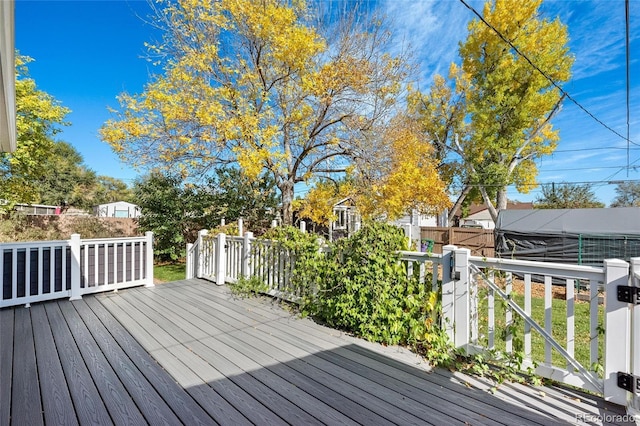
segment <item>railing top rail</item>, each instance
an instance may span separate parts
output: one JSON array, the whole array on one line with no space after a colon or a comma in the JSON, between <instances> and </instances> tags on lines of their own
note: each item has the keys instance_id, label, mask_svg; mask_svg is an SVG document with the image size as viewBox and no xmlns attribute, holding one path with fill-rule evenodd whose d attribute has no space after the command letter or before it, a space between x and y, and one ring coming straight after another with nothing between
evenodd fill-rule
<instances>
[{"instance_id":1,"label":"railing top rail","mask_svg":"<svg viewBox=\"0 0 640 426\"><path fill-rule=\"evenodd\" d=\"M494 258L487 258L476 256L470 256L470 262L479 267L484 268L494 268L502 271L527 274L528 273L537 275L550 276L561 278L583 279L587 280L602 281L605 275L604 268L591 266L567 264L539 262L522 260Z\"/></svg>"},{"instance_id":2,"label":"railing top rail","mask_svg":"<svg viewBox=\"0 0 640 426\"><path fill-rule=\"evenodd\" d=\"M70 245L70 240L48 240L46 241L39 241L17 242L9 242L5 243L0 241L0 247L5 248L33 248L44 247L59 246L63 245L66 246Z\"/></svg>"},{"instance_id":3,"label":"railing top rail","mask_svg":"<svg viewBox=\"0 0 640 426\"><path fill-rule=\"evenodd\" d=\"M442 254L421 252L409 251L399 251L402 260L425 261L429 261L438 263L442 263Z\"/></svg>"},{"instance_id":4,"label":"railing top rail","mask_svg":"<svg viewBox=\"0 0 640 426\"><path fill-rule=\"evenodd\" d=\"M82 238L80 243L109 243L113 242L136 241L145 241L147 237L143 236L138 236L136 237L129 237L107 238L100 238L86 239Z\"/></svg>"}]
</instances>

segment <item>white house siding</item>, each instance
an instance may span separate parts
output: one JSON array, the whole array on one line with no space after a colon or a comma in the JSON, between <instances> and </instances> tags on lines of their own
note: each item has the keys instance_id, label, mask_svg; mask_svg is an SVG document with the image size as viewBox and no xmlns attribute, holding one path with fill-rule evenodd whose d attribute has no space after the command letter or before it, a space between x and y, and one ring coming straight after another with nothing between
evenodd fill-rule
<instances>
[{"instance_id":1,"label":"white house siding","mask_svg":"<svg viewBox=\"0 0 640 426\"><path fill-rule=\"evenodd\" d=\"M96 216L101 217L135 218L140 217L140 209L137 205L130 203L121 201L117 202L99 205L94 207L94 212Z\"/></svg>"}]
</instances>

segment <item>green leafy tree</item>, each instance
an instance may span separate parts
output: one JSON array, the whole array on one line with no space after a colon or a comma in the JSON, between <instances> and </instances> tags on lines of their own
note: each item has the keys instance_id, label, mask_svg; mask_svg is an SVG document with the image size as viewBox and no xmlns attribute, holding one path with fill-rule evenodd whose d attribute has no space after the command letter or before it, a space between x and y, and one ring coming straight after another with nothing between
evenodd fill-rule
<instances>
[{"instance_id":1,"label":"green leafy tree","mask_svg":"<svg viewBox=\"0 0 640 426\"><path fill-rule=\"evenodd\" d=\"M573 59L568 51L566 26L557 19L551 20L539 17L539 6L543 0L527 0L516 2L505 0L496 0L485 3L483 18L493 29L479 19L474 19L469 25L469 36L460 46L461 65L451 65L449 81L437 75L429 94L413 94L410 104L413 113L422 120L424 132L436 148L436 155L440 162L441 175L459 195L452 212L456 212L467 196L479 195L487 205L493 219L497 220L497 211L507 207L507 186L514 185L523 194L535 187L537 172L536 160L553 152L559 137L551 122L563 99L560 91L550 80L559 85L569 79ZM516 49L532 61L545 75L532 66ZM500 37L493 28L505 38Z\"/></svg>"},{"instance_id":2,"label":"green leafy tree","mask_svg":"<svg viewBox=\"0 0 640 426\"><path fill-rule=\"evenodd\" d=\"M34 80L29 77L27 65L33 59L16 54L16 114L17 148L14 153L0 153L0 199L6 202L0 208L9 208L15 202L36 202L40 199L37 184L47 172L46 159L54 152L54 135L60 131L60 126L65 124L64 118L70 112L50 95L38 89Z\"/></svg>"},{"instance_id":3,"label":"green leafy tree","mask_svg":"<svg viewBox=\"0 0 640 426\"><path fill-rule=\"evenodd\" d=\"M587 184L582 185L565 183L559 183L561 184L545 185L542 186L542 194L534 201L534 207L541 209L566 209L589 208L601 208L605 207L604 203L598 201L592 189L591 185Z\"/></svg>"},{"instance_id":4,"label":"green leafy tree","mask_svg":"<svg viewBox=\"0 0 640 426\"><path fill-rule=\"evenodd\" d=\"M141 208L142 215L139 220L141 231L153 231L155 235L155 250L158 257L163 260L176 260L182 257L187 243L194 241L199 230L218 227L222 218L231 223L242 217L247 225L247 229L259 234L268 228L278 205L278 201L273 180L266 177L260 180L246 178L239 170L231 168L222 168L200 185L186 184L181 177L156 171L135 182L134 187L135 201Z\"/></svg>"},{"instance_id":5,"label":"green leafy tree","mask_svg":"<svg viewBox=\"0 0 640 426\"><path fill-rule=\"evenodd\" d=\"M611 205L611 207L640 207L640 183L636 182L623 182L618 184L615 190L616 192L616 196Z\"/></svg>"},{"instance_id":6,"label":"green leafy tree","mask_svg":"<svg viewBox=\"0 0 640 426\"><path fill-rule=\"evenodd\" d=\"M373 195L385 193L383 200L393 200L393 209L406 198L401 191L408 182L419 183L416 188L443 192L441 184L424 155L408 168L387 157L375 158L377 154L388 152L390 146L408 149L404 153L423 152L412 145L420 139L395 130L391 120L403 104L402 93L410 67L404 57L387 53L390 35L377 17L371 20L332 8L327 16L318 16L304 1L252 0L193 0L160 1L158 24L163 26L165 37L161 43L148 46L164 67L162 75L156 75L140 95L121 94L120 109L101 129L102 137L124 161L143 167L181 168L184 176L234 162L250 177L255 179L264 170L272 176L281 195L281 209L284 223L291 224L295 185L319 177L338 175L354 168L369 175L387 171L389 175L368 192ZM371 163L382 166L371 172Z\"/></svg>"},{"instance_id":7,"label":"green leafy tree","mask_svg":"<svg viewBox=\"0 0 640 426\"><path fill-rule=\"evenodd\" d=\"M269 174L264 174L257 179L250 179L240 170L236 168L225 167L217 170L214 176L208 178L206 186L198 187L198 194L211 194L213 198L212 206L207 207L213 216L213 220L219 223L220 219L224 219L228 222L236 221L242 217L247 229L255 233L260 234L270 227L271 222L275 217L279 202L274 179Z\"/></svg>"},{"instance_id":8,"label":"green leafy tree","mask_svg":"<svg viewBox=\"0 0 640 426\"><path fill-rule=\"evenodd\" d=\"M58 141L54 143L52 154L43 160L46 170L39 180L33 183L39 195L39 202L45 204L79 208L89 210L96 205L109 202L120 201L133 201L133 193L123 181L114 178L103 176L99 176L85 165L82 155L72 146L66 142Z\"/></svg>"},{"instance_id":9,"label":"green leafy tree","mask_svg":"<svg viewBox=\"0 0 640 426\"><path fill-rule=\"evenodd\" d=\"M193 234L197 231L202 220L202 205L210 205L212 198L208 200L198 197L193 187L184 185L181 178L158 172L154 172L134 182L134 193L142 214L139 220L140 231L154 231L154 254L161 261L174 261L184 256L186 244L194 239Z\"/></svg>"}]
</instances>

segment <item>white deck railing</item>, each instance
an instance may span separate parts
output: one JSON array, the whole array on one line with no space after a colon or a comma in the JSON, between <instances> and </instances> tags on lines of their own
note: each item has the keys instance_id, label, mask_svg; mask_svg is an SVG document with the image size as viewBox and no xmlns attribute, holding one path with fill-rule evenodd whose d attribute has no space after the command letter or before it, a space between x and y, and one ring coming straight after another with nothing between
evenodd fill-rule
<instances>
[{"instance_id":1,"label":"white deck railing","mask_svg":"<svg viewBox=\"0 0 640 426\"><path fill-rule=\"evenodd\" d=\"M402 262L406 263L407 273L424 283L430 276L432 289L442 291L442 326L456 348L461 348L469 354L488 350L498 357L518 352L522 357L521 367L534 369L538 375L603 394L607 400L620 404L627 396L625 391L617 387L617 372L630 372L630 356L631 326L629 320L629 305L615 298L618 285L626 285L629 278L629 264L619 260L605 260L603 268L587 266L475 257L468 250L446 245L442 255L413 252L400 252ZM245 277L257 277L267 285L271 294L281 295L291 289L293 260L289 253L275 242L254 239L248 232L244 237L230 237L220 234L214 238L202 239L190 248L191 257L199 253L200 259L188 258L188 265L194 265L186 278L196 276L212 279L220 285ZM553 288L558 285L565 287L564 311L561 315L562 331L554 330ZM589 289L588 303L588 318L576 318L576 287ZM542 285L544 289L542 318L536 318L532 307L534 299L532 292L533 285ZM576 343L579 339L588 342L588 359L576 359ZM524 289L517 304L513 291L514 276L518 278ZM576 320L589 322L587 334L581 336L576 326ZM535 340L540 338L544 356L535 358L533 348ZM522 348L514 348L514 331L522 342ZM640 259L634 259L636 274L640 282ZM640 351L635 362L640 373ZM514 329L517 317L521 318L518 330ZM640 330L640 313L638 315L636 328ZM290 300L295 300L297 294L288 294ZM640 348L640 338L635 342ZM598 302L604 298L604 306Z\"/></svg>"},{"instance_id":2,"label":"white deck railing","mask_svg":"<svg viewBox=\"0 0 640 426\"><path fill-rule=\"evenodd\" d=\"M142 285L153 286L153 260L152 233L148 233L143 237L104 239L88 239L82 240L78 234L72 235L70 240L34 242L0 243L0 280L2 292L0 296L0 307L12 306L62 298L78 299L87 294Z\"/></svg>"}]
</instances>

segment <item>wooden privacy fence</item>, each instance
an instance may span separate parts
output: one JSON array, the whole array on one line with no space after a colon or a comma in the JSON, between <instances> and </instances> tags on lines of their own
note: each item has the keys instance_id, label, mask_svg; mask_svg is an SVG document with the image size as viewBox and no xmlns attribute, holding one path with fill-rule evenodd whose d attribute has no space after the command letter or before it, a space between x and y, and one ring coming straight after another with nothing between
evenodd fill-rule
<instances>
[{"instance_id":1,"label":"wooden privacy fence","mask_svg":"<svg viewBox=\"0 0 640 426\"><path fill-rule=\"evenodd\" d=\"M477 256L495 257L494 242L494 235L493 230L489 230L477 228L447 227L421 227L421 251L428 251L429 246L432 253L442 254L444 245L454 245L470 249L472 255Z\"/></svg>"},{"instance_id":2,"label":"wooden privacy fence","mask_svg":"<svg viewBox=\"0 0 640 426\"><path fill-rule=\"evenodd\" d=\"M0 243L0 281L2 285L2 293L0 299L0 308L23 304L27 306L34 302L63 298L78 299L87 294L142 285L153 286L153 234L149 232L143 237L116 238L110 239L81 239L79 234L73 234L70 240L31 242Z\"/></svg>"},{"instance_id":3,"label":"wooden privacy fence","mask_svg":"<svg viewBox=\"0 0 640 426\"><path fill-rule=\"evenodd\" d=\"M414 252L400 252L407 274L441 293L441 326L454 346L468 353L489 352L501 358L510 354L521 360L519 367L533 370L538 375L601 394L607 400L624 406L633 399L631 392L640 381L640 338L631 331L640 327L640 311L633 313L634 300L640 300L640 258L632 259L631 265L619 259L605 260L603 267L550 263L472 256L470 249L447 245L441 254ZM221 234L209 239L202 232L197 242L189 246L187 278L198 277L209 279L220 285L237 280L241 276L258 278L268 286L268 293L281 295L287 291L291 277L293 260L285 250L273 242L254 240L248 232L244 237L231 237ZM577 301L574 289L578 282L589 283L589 301L582 305L588 312L577 318ZM553 280L563 280L566 285L564 300L553 299ZM626 289L631 280L636 288L628 291L639 295L630 301L620 300L621 289ZM532 290L534 285L544 286L544 297L535 296ZM516 295L513 287L517 276L524 288ZM576 343L588 346L586 353L576 354ZM605 291L605 306L598 304L599 293ZM551 309L558 303L564 304L563 309ZM296 294L290 294L288 300L296 300Z\"/></svg>"}]
</instances>

